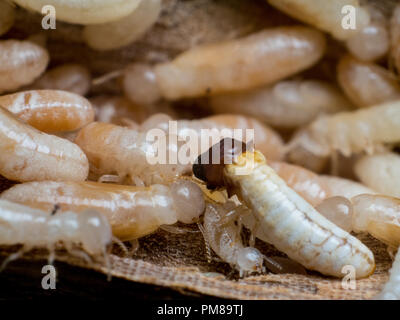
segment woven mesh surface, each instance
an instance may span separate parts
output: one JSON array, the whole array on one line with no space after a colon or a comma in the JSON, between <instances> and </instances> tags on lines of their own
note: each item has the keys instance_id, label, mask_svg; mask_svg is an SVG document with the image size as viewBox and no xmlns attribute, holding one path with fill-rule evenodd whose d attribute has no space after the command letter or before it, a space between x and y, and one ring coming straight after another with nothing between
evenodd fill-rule
<instances>
[{"instance_id":1,"label":"woven mesh surface","mask_svg":"<svg viewBox=\"0 0 400 320\"><path fill-rule=\"evenodd\" d=\"M58 259L75 266L91 269L95 272L110 273L114 277L119 277L127 280L181 289L224 298L241 299L369 299L379 292L387 278L391 262L384 245L368 236L360 236L361 240L374 252L377 265L375 273L366 279L356 281L356 290L342 289L341 280L324 277L313 272L306 276L289 274L280 275L266 274L239 279L229 266L214 260L208 263L204 240L194 226L192 232L181 234L173 234L161 230L154 234L140 239L140 248L132 258L124 258L115 254L111 255L112 266L110 271L101 263L87 263L64 252L59 253ZM98 75L120 68L131 61L147 61L154 62L166 60L196 44L219 41L244 35L265 27L283 24L292 24L293 20L267 6L264 0L247 1L243 0L163 0L163 13L155 27L141 40L125 49L103 53L88 49L81 41L80 27L57 22L57 30L46 32L49 38L47 43L51 56L51 66L67 62L82 62L90 67L93 73ZM40 31L40 16L20 10L15 28L6 36L12 38L24 38ZM98 87L91 93L118 93L119 89L114 83ZM265 255L283 255L272 247L258 242L257 245ZM27 254L26 259L36 259L46 257L45 253L36 251ZM13 184L3 179L0 183L1 191ZM9 248L0 248L0 255L4 256L13 251Z\"/></svg>"}]
</instances>

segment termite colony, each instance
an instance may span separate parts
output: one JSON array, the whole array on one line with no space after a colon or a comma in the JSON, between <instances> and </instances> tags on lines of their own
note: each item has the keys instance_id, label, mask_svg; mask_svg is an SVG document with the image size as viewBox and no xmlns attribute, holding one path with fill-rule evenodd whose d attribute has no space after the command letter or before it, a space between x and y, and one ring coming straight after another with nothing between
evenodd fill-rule
<instances>
[{"instance_id":1,"label":"termite colony","mask_svg":"<svg viewBox=\"0 0 400 320\"><path fill-rule=\"evenodd\" d=\"M0 195L0 245L21 244L22 249L7 258L0 268L35 247L48 248L50 261L54 260L56 244L61 243L69 253L89 260L102 257L107 264L110 244L117 243L129 257L135 253L126 249L126 241L137 246L137 240L160 229L181 234L187 232L183 224L194 224L208 249L210 259L218 258L227 263L243 277L256 273L307 273L310 269L327 276L343 277L343 267L351 265L357 278L369 277L376 270L373 252L357 238L360 233L367 233L387 245L393 258L400 243L400 156L395 150L400 141L400 4L389 11L365 1L351 0L268 0L268 10L279 10L295 22L289 25L278 25L226 41L196 45L168 61L151 64L134 61L123 68L94 79L86 65L71 63L48 67L51 58L45 42L34 36L19 40L8 37L16 10L40 11L45 4L53 4L59 21L82 25L81 38L85 45L96 51L118 50L138 40L156 24L162 11L163 0L45 0L0 0L0 175L18 183ZM379 298L400 299L399 269L400 253L393 262L390 279ZM274 246L289 258L273 258L256 248L256 238ZM208 116L197 119L198 110L186 110L192 117L182 118L176 108L178 101L188 100L197 102L190 105ZM117 78L119 87L115 96L102 95L96 87ZM346 5L354 8L355 28L343 28L343 9ZM151 129L165 134L163 150L148 137ZM178 160L182 149L189 140L197 145L184 162ZM233 136L237 129L254 132L250 143ZM211 145L202 145L203 129L214 131ZM335 78L323 68L328 63L335 67ZM164 163L154 161L161 152L168 153ZM215 154L220 162L213 162Z\"/></svg>"}]
</instances>

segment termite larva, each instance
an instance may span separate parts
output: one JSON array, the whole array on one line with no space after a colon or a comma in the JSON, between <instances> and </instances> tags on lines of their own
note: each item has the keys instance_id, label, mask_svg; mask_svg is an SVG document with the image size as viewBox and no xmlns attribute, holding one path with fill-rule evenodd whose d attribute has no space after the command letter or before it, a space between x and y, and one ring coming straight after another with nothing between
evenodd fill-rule
<instances>
[{"instance_id":1,"label":"termite larva","mask_svg":"<svg viewBox=\"0 0 400 320\"><path fill-rule=\"evenodd\" d=\"M205 206L202 190L194 183L188 180L177 180L168 186L156 184L149 187L142 187L90 182L57 182L51 181L33 182L16 185L1 194L0 198L48 211L57 203L60 208L60 216L64 210L69 211L80 212L86 209L93 209L105 215L109 221L115 236L124 241L138 238L153 232L161 226L174 224L178 221L189 224L196 222L204 210Z\"/></svg>"},{"instance_id":2,"label":"termite larva","mask_svg":"<svg viewBox=\"0 0 400 320\"><path fill-rule=\"evenodd\" d=\"M0 40L0 93L6 91L14 90L20 87L31 83L45 71L49 60L49 56L46 50L39 46L28 41L8 40Z\"/></svg>"},{"instance_id":3,"label":"termite larva","mask_svg":"<svg viewBox=\"0 0 400 320\"><path fill-rule=\"evenodd\" d=\"M230 194L237 194L244 204L252 210L253 216L259 226L259 231L267 241L296 261L309 269L316 270L324 274L339 277L343 277L342 268L346 265L352 265L355 269L357 278L362 278L372 274L375 268L374 256L370 250L357 239L338 227L320 214L306 201L290 188L286 184L266 163L265 159L260 152L242 152L245 148L241 142L226 139L209 149L207 154L200 156L198 163L194 165L193 171L198 178L207 181L208 185L215 187L226 186ZM231 164L201 164L204 159L211 159L212 152L221 152L221 159L231 158Z\"/></svg>"},{"instance_id":4,"label":"termite larva","mask_svg":"<svg viewBox=\"0 0 400 320\"><path fill-rule=\"evenodd\" d=\"M124 80L124 90L127 96L135 102L142 103L151 103L163 97L169 100L192 97L198 97L254 88L269 84L305 69L317 62L321 57L325 49L325 39L322 33L314 29L298 26L293 27L281 27L264 30L241 39L237 39L222 43L213 44L196 47L183 53L170 62L158 64L153 67L144 65L133 65L126 69Z\"/></svg>"},{"instance_id":5,"label":"termite larva","mask_svg":"<svg viewBox=\"0 0 400 320\"><path fill-rule=\"evenodd\" d=\"M0 107L0 173L8 179L17 181L54 180L81 181L87 178L89 166L87 157L77 145L65 139L43 133L24 123L19 120L11 113L5 109Z\"/></svg>"},{"instance_id":6,"label":"termite larva","mask_svg":"<svg viewBox=\"0 0 400 320\"><path fill-rule=\"evenodd\" d=\"M50 133L52 132L73 131L81 128L94 120L94 111L89 101L83 97L69 92L56 90L31 90L0 96L0 105L17 116L18 118L41 131Z\"/></svg>"},{"instance_id":7,"label":"termite larva","mask_svg":"<svg viewBox=\"0 0 400 320\"><path fill-rule=\"evenodd\" d=\"M157 20L161 11L161 0L142 0L137 7L132 13L125 17L116 21L108 23L86 26L83 31L83 36L87 44L92 48L98 50L109 50L121 48L133 42L144 34Z\"/></svg>"}]
</instances>

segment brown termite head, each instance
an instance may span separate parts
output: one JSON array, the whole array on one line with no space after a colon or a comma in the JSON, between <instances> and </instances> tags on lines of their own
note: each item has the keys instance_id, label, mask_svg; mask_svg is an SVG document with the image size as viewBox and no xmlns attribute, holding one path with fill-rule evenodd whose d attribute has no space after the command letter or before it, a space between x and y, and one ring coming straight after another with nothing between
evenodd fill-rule
<instances>
[{"instance_id":1,"label":"brown termite head","mask_svg":"<svg viewBox=\"0 0 400 320\"><path fill-rule=\"evenodd\" d=\"M225 183L223 175L223 169L226 164L232 164L234 158L241 154L249 149L244 142L230 138L225 138L211 147L205 152L198 157L193 165L193 174L199 179L207 183L207 188L214 189L225 186Z\"/></svg>"}]
</instances>

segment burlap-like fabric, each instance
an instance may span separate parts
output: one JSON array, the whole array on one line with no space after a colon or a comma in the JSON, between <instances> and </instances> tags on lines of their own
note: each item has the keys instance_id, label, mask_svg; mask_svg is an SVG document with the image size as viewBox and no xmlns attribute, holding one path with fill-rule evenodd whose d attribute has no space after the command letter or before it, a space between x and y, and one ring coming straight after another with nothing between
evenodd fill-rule
<instances>
[{"instance_id":1,"label":"burlap-like fabric","mask_svg":"<svg viewBox=\"0 0 400 320\"><path fill-rule=\"evenodd\" d=\"M374 252L377 266L375 273L367 279L357 280L355 290L343 289L341 280L326 277L311 272L307 276L290 274L277 275L270 273L240 279L230 266L212 259L209 263L202 235L193 225L190 233L174 234L161 230L154 234L140 239L140 248L131 258L125 258L115 254L111 255L111 271L99 262L89 264L65 253L60 253L58 259L79 267L93 269L93 272L111 273L112 277L119 277L133 281L186 290L217 297L237 299L369 299L379 292L387 279L391 261L383 244L369 236L364 235L359 238ZM212 42L239 37L269 26L298 23L268 6L264 0L185 0L163 0L163 12L157 24L139 41L124 49L107 52L97 52L84 46L80 33L81 27L57 22L57 29L46 31L47 45L50 52L52 66L68 62L80 62L89 66L94 75L101 75L107 72L120 69L129 62L136 61L158 62L164 61L197 44ZM44 32L40 26L40 16L19 9L16 25L5 38L25 38L30 35ZM104 93L118 93L119 89L115 81L92 89L91 94ZM328 65L324 60L316 74L329 77L333 74L334 64ZM257 241L257 245L266 256L283 255L270 246ZM46 254L34 252L25 256L30 259L44 258ZM0 184L2 191L10 186L10 182L2 180ZM1 248L0 253L3 257L11 252L9 248ZM394 1L389 0L384 6L393 5ZM384 1L374 1L381 6ZM327 52L328 63L331 52Z\"/></svg>"}]
</instances>

